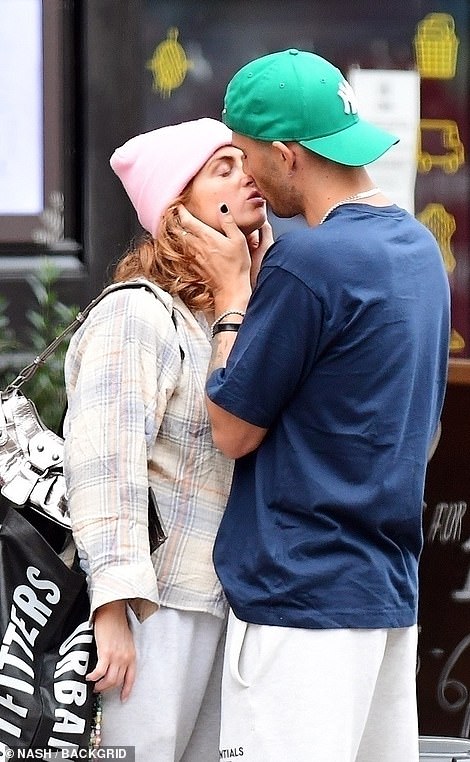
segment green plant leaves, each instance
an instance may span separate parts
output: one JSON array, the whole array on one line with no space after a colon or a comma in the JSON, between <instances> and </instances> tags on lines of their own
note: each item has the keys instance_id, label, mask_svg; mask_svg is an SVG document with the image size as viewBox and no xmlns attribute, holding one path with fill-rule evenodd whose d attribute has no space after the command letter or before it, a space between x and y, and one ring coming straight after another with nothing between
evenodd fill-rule
<instances>
[{"instance_id":1,"label":"green plant leaves","mask_svg":"<svg viewBox=\"0 0 470 762\"><path fill-rule=\"evenodd\" d=\"M54 287L61 272L51 260L44 258L38 271L27 280L35 300L33 307L26 312L26 317L29 327L28 334L29 340L27 346L21 346L12 330L6 311L8 304L4 297L0 297L0 353L12 353L12 367L0 372L0 388L4 389L25 364L23 361L25 353L30 354L29 361L42 351L74 318L78 310L78 306L69 306L60 301ZM24 393L34 401L43 422L51 429L57 431L61 421L66 401L63 370L63 364L69 338L67 336L56 351L43 366L39 367L32 379L25 384ZM16 363L14 352L20 350L22 354L22 362Z\"/></svg>"}]
</instances>

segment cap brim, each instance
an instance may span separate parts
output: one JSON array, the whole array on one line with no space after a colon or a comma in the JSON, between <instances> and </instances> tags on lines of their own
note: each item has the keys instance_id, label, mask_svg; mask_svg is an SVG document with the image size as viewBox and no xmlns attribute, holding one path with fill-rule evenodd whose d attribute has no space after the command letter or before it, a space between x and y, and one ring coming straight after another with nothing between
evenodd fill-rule
<instances>
[{"instance_id":1,"label":"cap brim","mask_svg":"<svg viewBox=\"0 0 470 762\"><path fill-rule=\"evenodd\" d=\"M354 166L364 166L376 160L400 140L399 138L363 120L360 120L347 128L335 134L310 140L303 140L297 141L304 147L324 157L343 165Z\"/></svg>"}]
</instances>

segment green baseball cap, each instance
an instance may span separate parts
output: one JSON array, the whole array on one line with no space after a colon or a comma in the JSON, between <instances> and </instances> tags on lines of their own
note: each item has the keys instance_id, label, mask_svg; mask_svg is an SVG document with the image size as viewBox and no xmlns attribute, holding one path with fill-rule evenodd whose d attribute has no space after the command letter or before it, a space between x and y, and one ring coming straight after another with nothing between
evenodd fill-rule
<instances>
[{"instance_id":1,"label":"green baseball cap","mask_svg":"<svg viewBox=\"0 0 470 762\"><path fill-rule=\"evenodd\" d=\"M360 118L358 114L356 98L353 90L339 69L323 58L313 53L291 49L262 56L246 65L237 72L227 86L222 117L223 122L233 131L257 140L268 141L298 142L306 148L324 157L341 164L353 166L363 166L377 159L400 139Z\"/></svg>"}]
</instances>

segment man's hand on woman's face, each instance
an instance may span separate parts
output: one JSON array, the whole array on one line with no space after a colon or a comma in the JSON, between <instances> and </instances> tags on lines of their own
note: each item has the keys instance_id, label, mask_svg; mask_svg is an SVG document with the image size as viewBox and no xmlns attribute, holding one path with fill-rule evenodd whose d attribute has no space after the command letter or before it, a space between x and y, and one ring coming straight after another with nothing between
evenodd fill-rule
<instances>
[{"instance_id":1,"label":"man's hand on woman's face","mask_svg":"<svg viewBox=\"0 0 470 762\"><path fill-rule=\"evenodd\" d=\"M252 263L250 274L251 287L254 288L259 271L264 257L267 251L274 241L270 223L266 220L262 227L247 236L247 240Z\"/></svg>"},{"instance_id":2,"label":"man's hand on woman's face","mask_svg":"<svg viewBox=\"0 0 470 762\"><path fill-rule=\"evenodd\" d=\"M228 307L235 307L235 302L230 302L230 298L247 302L251 291L251 284L255 282L263 256L273 241L271 227L266 221L260 230L246 236L238 227L227 207L223 204L219 212L220 232L206 225L191 214L184 206L180 204L178 211L181 224L185 231L196 239L195 256L198 267L211 283L217 306L229 300Z\"/></svg>"},{"instance_id":3,"label":"man's hand on woman's face","mask_svg":"<svg viewBox=\"0 0 470 762\"><path fill-rule=\"evenodd\" d=\"M219 211L219 217L221 232L205 224L192 215L184 206L180 205L178 209L179 218L182 226L195 243L194 254L197 266L207 279L211 285L216 303L232 296L246 306L251 292L250 277L251 259L246 237L238 227L229 211ZM227 306L234 307L235 303L231 303Z\"/></svg>"}]
</instances>

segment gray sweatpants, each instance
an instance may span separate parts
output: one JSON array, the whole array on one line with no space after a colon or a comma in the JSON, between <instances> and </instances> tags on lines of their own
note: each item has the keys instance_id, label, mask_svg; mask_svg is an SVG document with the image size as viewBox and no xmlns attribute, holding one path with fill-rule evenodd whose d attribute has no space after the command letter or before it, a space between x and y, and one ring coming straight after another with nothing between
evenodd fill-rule
<instances>
[{"instance_id":1,"label":"gray sweatpants","mask_svg":"<svg viewBox=\"0 0 470 762\"><path fill-rule=\"evenodd\" d=\"M138 622L131 611L129 615L137 652L136 680L130 697L124 704L120 700L118 690L103 694L102 746L135 746L137 762L219 762L220 690L224 639L226 622L208 614L162 608L142 623Z\"/></svg>"},{"instance_id":2,"label":"gray sweatpants","mask_svg":"<svg viewBox=\"0 0 470 762\"><path fill-rule=\"evenodd\" d=\"M355 629L311 630L249 624L238 619L230 612L223 679L220 762L240 756L240 762L324 762L331 760L350 762L419 762L415 676L417 643L417 628L363 630Z\"/></svg>"}]
</instances>

